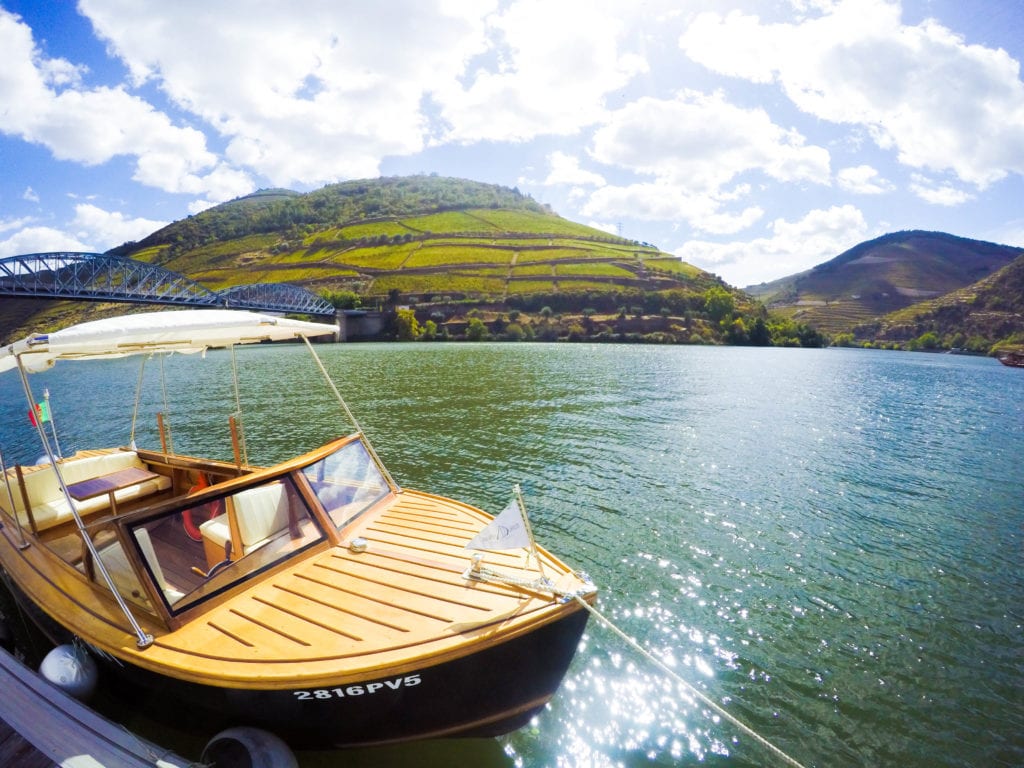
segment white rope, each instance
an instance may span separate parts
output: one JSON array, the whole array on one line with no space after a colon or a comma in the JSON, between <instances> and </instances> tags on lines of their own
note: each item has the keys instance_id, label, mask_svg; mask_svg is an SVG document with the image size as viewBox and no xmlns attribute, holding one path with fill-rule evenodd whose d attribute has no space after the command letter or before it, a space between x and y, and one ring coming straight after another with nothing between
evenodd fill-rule
<instances>
[{"instance_id":1,"label":"white rope","mask_svg":"<svg viewBox=\"0 0 1024 768\"><path fill-rule=\"evenodd\" d=\"M554 586L547 577L528 579L507 574L503 574L484 567L472 567L464 574L465 578L483 582L491 581L525 589L530 591L549 592L558 597L573 598L577 597L577 592L567 592Z\"/></svg>"},{"instance_id":2,"label":"white rope","mask_svg":"<svg viewBox=\"0 0 1024 768\"><path fill-rule=\"evenodd\" d=\"M621 630L609 619L579 596L574 594L575 600L635 650L695 696L702 702L731 723L763 747L787 764L796 768L805 768L802 764L750 728L680 676L673 670L654 656Z\"/></svg>"},{"instance_id":3,"label":"white rope","mask_svg":"<svg viewBox=\"0 0 1024 768\"><path fill-rule=\"evenodd\" d=\"M536 591L547 591L557 596L573 599L632 648L687 690L707 706L731 723L741 731L785 763L795 768L805 768L802 764L777 747L741 721L680 676L673 670L636 642L599 611L584 600L581 593L562 590L554 586L547 578L528 580L508 574L499 573L484 567L470 568L464 575L468 578L480 581L493 581Z\"/></svg>"}]
</instances>

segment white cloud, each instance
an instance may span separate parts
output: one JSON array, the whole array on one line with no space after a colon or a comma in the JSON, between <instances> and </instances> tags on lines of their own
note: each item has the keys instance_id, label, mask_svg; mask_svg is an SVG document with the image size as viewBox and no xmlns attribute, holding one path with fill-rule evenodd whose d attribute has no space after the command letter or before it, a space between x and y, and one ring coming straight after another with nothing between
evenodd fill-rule
<instances>
[{"instance_id":1,"label":"white cloud","mask_svg":"<svg viewBox=\"0 0 1024 768\"><path fill-rule=\"evenodd\" d=\"M413 155L429 145L486 141L525 141L543 134L572 134L604 117L606 97L648 66L639 55L623 49L626 22L610 9L577 0L555 3L521 0L498 7L498 0L409 0L379 4L309 0L299 12L286 5L263 4L247 14L228 4L184 0L155 8L127 0L81 0L79 7L114 54L125 63L137 84L154 82L179 107L197 116L226 140L225 159L278 185L311 184L378 175L382 157Z\"/></svg>"},{"instance_id":2,"label":"white cloud","mask_svg":"<svg viewBox=\"0 0 1024 768\"><path fill-rule=\"evenodd\" d=\"M937 182L920 174L913 174L910 190L921 199L933 204L951 207L959 205L970 200L975 196L965 190L956 188L952 184L945 182Z\"/></svg>"},{"instance_id":3,"label":"white cloud","mask_svg":"<svg viewBox=\"0 0 1024 768\"><path fill-rule=\"evenodd\" d=\"M21 217L23 218L4 219L0 219L0 232L4 232L10 230L22 228L26 226L32 221L31 217Z\"/></svg>"},{"instance_id":4,"label":"white cloud","mask_svg":"<svg viewBox=\"0 0 1024 768\"><path fill-rule=\"evenodd\" d=\"M747 229L761 219L764 215L764 210L759 206L751 206L736 214L720 213L707 215L690 223L699 232L714 234L732 234Z\"/></svg>"},{"instance_id":5,"label":"white cloud","mask_svg":"<svg viewBox=\"0 0 1024 768\"><path fill-rule=\"evenodd\" d=\"M119 212L110 212L91 204L77 204L75 208L75 217L71 224L77 237L94 244L97 251L105 251L124 242L140 240L169 223L141 218L130 218Z\"/></svg>"},{"instance_id":6,"label":"white cloud","mask_svg":"<svg viewBox=\"0 0 1024 768\"><path fill-rule=\"evenodd\" d=\"M736 214L720 212L720 201L710 195L690 194L679 187L668 183L657 182L619 186L608 185L595 191L584 205L581 212L585 215L608 219L619 219L626 218L643 221L687 221L695 230L717 234L732 234L750 226L763 216L763 210L757 206L751 206Z\"/></svg>"},{"instance_id":7,"label":"white cloud","mask_svg":"<svg viewBox=\"0 0 1024 768\"><path fill-rule=\"evenodd\" d=\"M47 59L35 46L30 29L15 16L0 8L0 47L5 53L5 65L0 71L0 103L17 104L17 109L0 110L0 131L47 147L55 158L90 165L102 164L118 156L136 157L135 180L169 192L211 192L211 186L201 173L215 164L216 157L207 150L205 136L194 128L175 126L167 116L142 99L130 94L121 86L84 88L81 82L82 68L61 59Z\"/></svg>"},{"instance_id":8,"label":"white cloud","mask_svg":"<svg viewBox=\"0 0 1024 768\"><path fill-rule=\"evenodd\" d=\"M780 182L830 183L829 154L824 148L806 144L802 135L776 125L763 109L746 109L730 104L720 92L708 95L685 91L669 101L643 97L612 114L607 124L596 130L591 155L598 161L643 176L654 177L654 181L620 186L605 186L597 189L581 210L586 215L601 218L631 217L642 220L686 221L697 230L717 234L731 234L751 226L765 214L761 206L751 205L737 211L722 210L727 203L739 202L752 192L748 182L726 187L742 175L757 171Z\"/></svg>"},{"instance_id":9,"label":"white cloud","mask_svg":"<svg viewBox=\"0 0 1024 768\"><path fill-rule=\"evenodd\" d=\"M107 211L88 203L75 204L75 216L64 229L45 226L28 226L32 220L27 218L0 220L0 232L16 230L11 236L0 242L0 258L8 256L42 252L68 251L83 252L102 252L128 241L137 241L165 226L167 222L129 217L120 212Z\"/></svg>"},{"instance_id":10,"label":"white cloud","mask_svg":"<svg viewBox=\"0 0 1024 768\"><path fill-rule=\"evenodd\" d=\"M829 260L866 238L868 228L861 211L849 205L810 212L800 220L792 222L780 219L772 223L770 236L751 240L722 243L693 240L673 252L683 260L719 275L732 285L744 287L802 271Z\"/></svg>"},{"instance_id":11,"label":"white cloud","mask_svg":"<svg viewBox=\"0 0 1024 768\"><path fill-rule=\"evenodd\" d=\"M30 202L39 203L40 201L39 195L34 190L31 186L27 186L22 195L22 199Z\"/></svg>"},{"instance_id":12,"label":"white cloud","mask_svg":"<svg viewBox=\"0 0 1024 768\"><path fill-rule=\"evenodd\" d=\"M188 206L189 214L194 215L217 205L219 203L204 199L192 201Z\"/></svg>"},{"instance_id":13,"label":"white cloud","mask_svg":"<svg viewBox=\"0 0 1024 768\"><path fill-rule=\"evenodd\" d=\"M21 229L5 240L0 241L0 258L33 253L64 251L80 252L95 250L90 246L73 236L51 227L36 226Z\"/></svg>"},{"instance_id":14,"label":"white cloud","mask_svg":"<svg viewBox=\"0 0 1024 768\"><path fill-rule=\"evenodd\" d=\"M586 225L596 229L606 232L613 235L619 235L619 228L617 224L607 222L589 221Z\"/></svg>"},{"instance_id":15,"label":"white cloud","mask_svg":"<svg viewBox=\"0 0 1024 768\"><path fill-rule=\"evenodd\" d=\"M982 188L1012 173L1024 173L1024 84L1020 79L1020 65L1003 50L968 44L961 38L932 19L915 26L902 25L899 4L878 0L844 0L824 9L821 15L795 23L763 23L759 17L733 12L726 16L711 12L698 15L679 41L686 55L717 73L761 83L777 83L802 111L833 123L864 125L879 147L895 150L900 162L914 168L953 172L962 180Z\"/></svg>"},{"instance_id":16,"label":"white cloud","mask_svg":"<svg viewBox=\"0 0 1024 768\"><path fill-rule=\"evenodd\" d=\"M599 161L670 181L694 193L714 193L745 171L758 170L779 181L788 182L804 181L825 184L829 183L829 154L824 148L806 144L800 133L777 126L763 109L747 109L730 104L722 93L707 94L684 92L669 100L641 98L613 114L607 124L595 133L592 154Z\"/></svg>"},{"instance_id":17,"label":"white cloud","mask_svg":"<svg viewBox=\"0 0 1024 768\"><path fill-rule=\"evenodd\" d=\"M583 215L605 219L614 219L624 217L642 221L662 221L678 219L697 220L715 213L717 205L710 197L688 194L685 190L667 183L656 182L652 183L640 183L623 186L608 185L594 191L582 209Z\"/></svg>"},{"instance_id":18,"label":"white cloud","mask_svg":"<svg viewBox=\"0 0 1024 768\"><path fill-rule=\"evenodd\" d=\"M343 178L377 176L382 156L412 154L423 149L433 127L423 113L424 102L435 90L454 89L468 59L487 50L482 21L497 2L459 3L455 2L349 3L315 0L303 4L300 11L289 5L262 4L251 12L239 13L237 5L186 0L155 8L127 0L84 0L78 5L139 82L155 82L176 104L211 125L227 141L226 158L233 164L270 179L274 185L318 184Z\"/></svg>"},{"instance_id":19,"label":"white cloud","mask_svg":"<svg viewBox=\"0 0 1024 768\"><path fill-rule=\"evenodd\" d=\"M842 169L837 174L837 181L840 188L845 191L857 194L881 194L893 191L895 187L892 183L881 177L876 169L868 165L861 165Z\"/></svg>"},{"instance_id":20,"label":"white cloud","mask_svg":"<svg viewBox=\"0 0 1024 768\"><path fill-rule=\"evenodd\" d=\"M582 169L576 156L557 151L548 155L548 162L551 170L548 176L542 183L548 186L563 184L571 185L602 186L606 183L604 177L599 174Z\"/></svg>"},{"instance_id":21,"label":"white cloud","mask_svg":"<svg viewBox=\"0 0 1024 768\"><path fill-rule=\"evenodd\" d=\"M444 83L435 90L445 120L450 124L449 138L460 141L496 140L522 141L546 134L568 135L600 121L605 117L604 97L626 85L635 75L647 71L647 62L638 54L621 50L625 30L624 21L609 12L608 7L583 0L564 0L555 4L544 0L520 0L487 19L488 42L497 60L467 73L468 87L453 87L453 83Z\"/></svg>"}]
</instances>

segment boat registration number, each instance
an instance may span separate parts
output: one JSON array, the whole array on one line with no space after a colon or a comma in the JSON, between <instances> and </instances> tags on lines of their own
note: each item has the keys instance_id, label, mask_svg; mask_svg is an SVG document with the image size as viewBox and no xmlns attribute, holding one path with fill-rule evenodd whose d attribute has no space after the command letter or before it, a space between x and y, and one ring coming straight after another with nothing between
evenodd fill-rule
<instances>
[{"instance_id":1,"label":"boat registration number","mask_svg":"<svg viewBox=\"0 0 1024 768\"><path fill-rule=\"evenodd\" d=\"M375 694L382 691L413 687L420 684L422 678L417 674L403 677L360 685L356 685L326 689L305 690L293 691L293 695L300 701L313 700L325 700Z\"/></svg>"}]
</instances>

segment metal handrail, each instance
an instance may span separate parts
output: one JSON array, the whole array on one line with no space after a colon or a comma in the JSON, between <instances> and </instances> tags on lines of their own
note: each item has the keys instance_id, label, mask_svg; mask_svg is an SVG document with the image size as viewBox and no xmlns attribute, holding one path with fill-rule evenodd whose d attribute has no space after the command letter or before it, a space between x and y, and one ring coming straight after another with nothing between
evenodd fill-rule
<instances>
[{"instance_id":1,"label":"metal handrail","mask_svg":"<svg viewBox=\"0 0 1024 768\"><path fill-rule=\"evenodd\" d=\"M41 420L36 418L36 428L46 455L52 466L59 485L84 543L88 550L104 581L109 588L136 635L136 646L141 649L147 648L154 643L154 637L144 631L117 588L85 527L67 487ZM30 408L34 408L35 401L21 357L19 354L16 358L23 387Z\"/></svg>"}]
</instances>

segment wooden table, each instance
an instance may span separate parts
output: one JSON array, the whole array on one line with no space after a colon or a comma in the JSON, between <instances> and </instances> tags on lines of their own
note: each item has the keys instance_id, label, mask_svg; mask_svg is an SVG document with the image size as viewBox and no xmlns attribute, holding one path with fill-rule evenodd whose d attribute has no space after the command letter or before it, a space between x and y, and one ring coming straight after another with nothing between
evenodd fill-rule
<instances>
[{"instance_id":1,"label":"wooden table","mask_svg":"<svg viewBox=\"0 0 1024 768\"><path fill-rule=\"evenodd\" d=\"M67 485L68 492L76 501L83 501L104 494L109 494L111 513L116 514L116 506L115 493L120 490L158 478L159 474L137 467L129 467L111 473Z\"/></svg>"}]
</instances>

